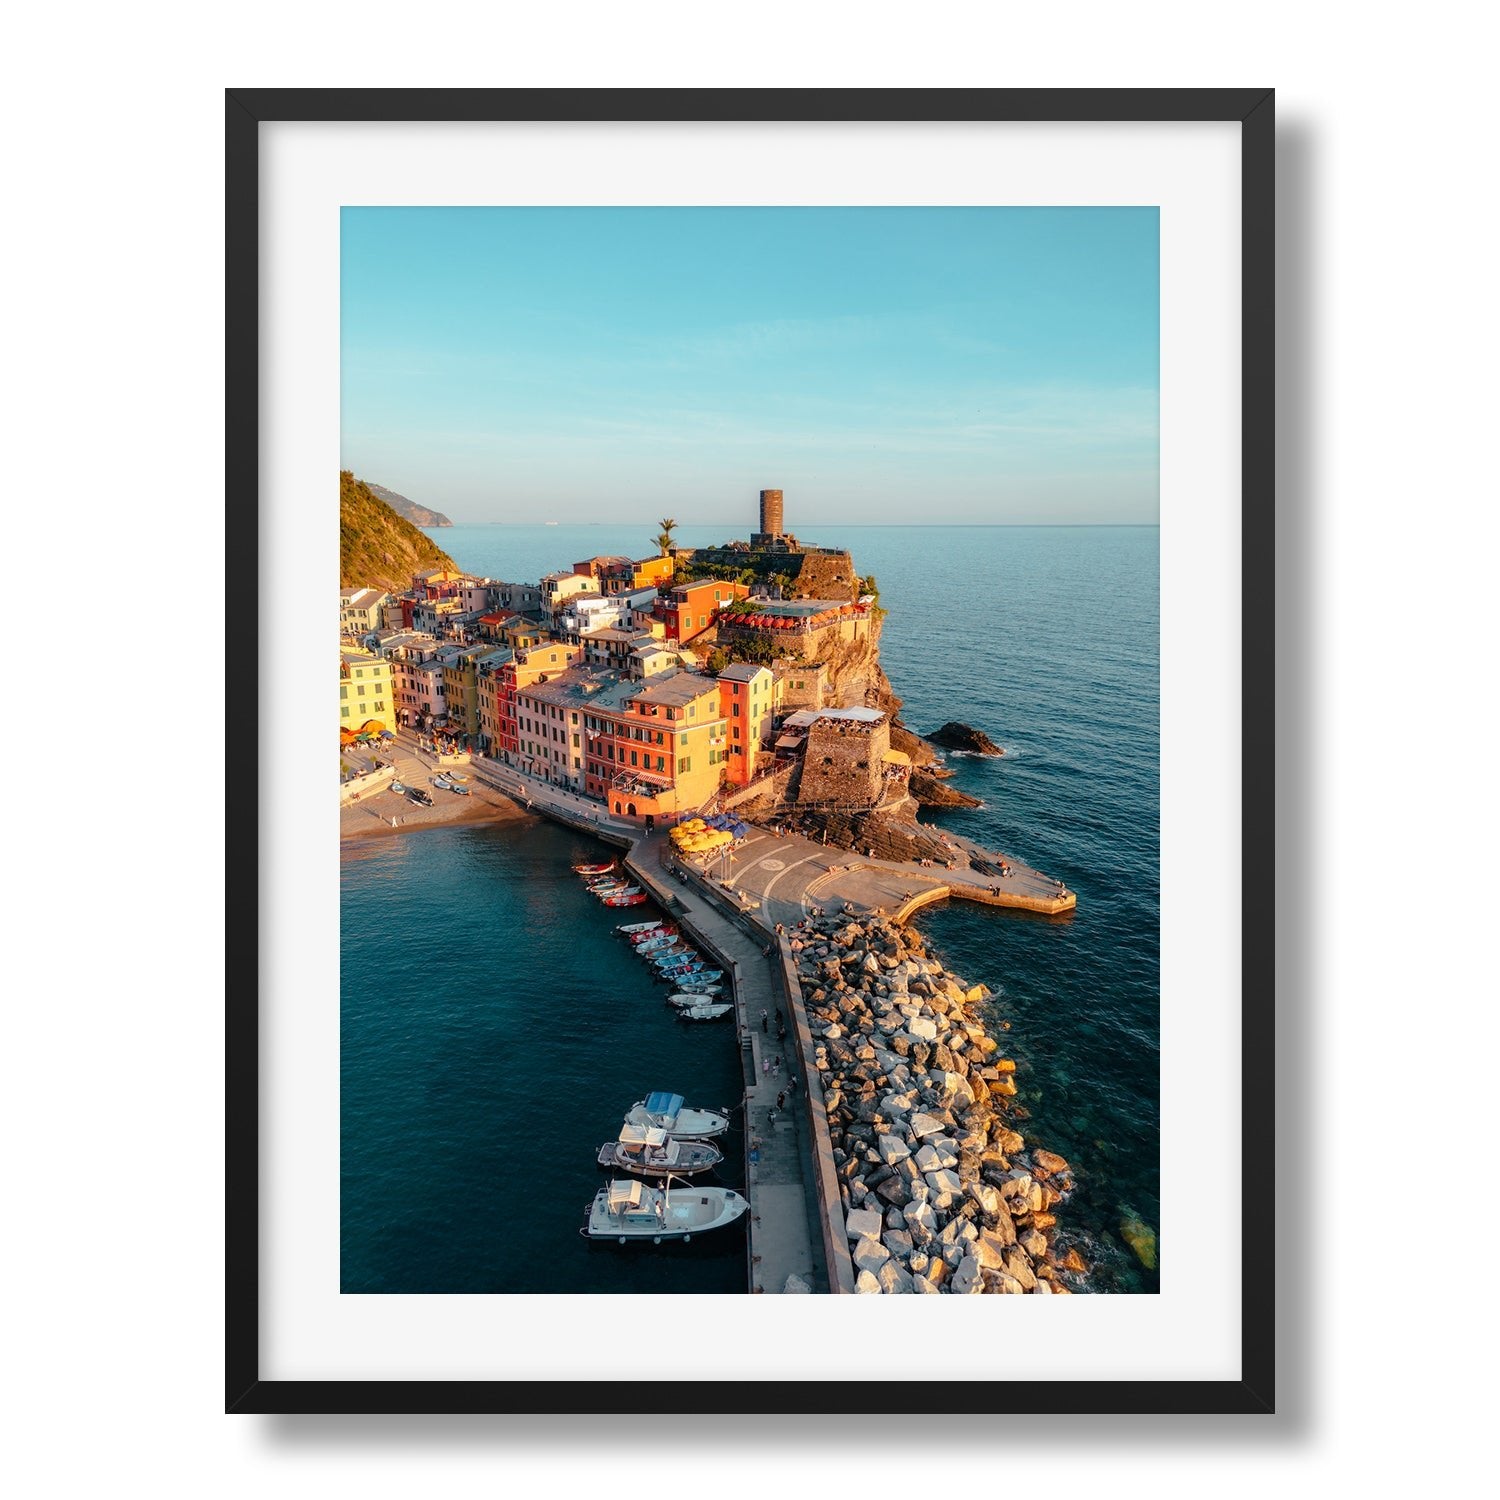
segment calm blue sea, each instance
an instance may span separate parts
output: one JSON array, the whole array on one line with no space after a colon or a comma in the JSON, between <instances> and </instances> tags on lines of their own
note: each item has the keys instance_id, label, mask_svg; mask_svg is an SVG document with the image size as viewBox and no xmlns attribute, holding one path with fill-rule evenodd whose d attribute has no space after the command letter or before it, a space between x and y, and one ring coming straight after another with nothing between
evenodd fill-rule
<instances>
[{"instance_id":1,"label":"calm blue sea","mask_svg":"<svg viewBox=\"0 0 1500 1500\"><path fill-rule=\"evenodd\" d=\"M345 1292L740 1291L745 1285L743 1234L686 1246L597 1248L576 1235L586 1203L603 1177L592 1158L634 1099L663 1086L710 1105L739 1099L739 1069L731 1030L676 1023L655 986L610 930L618 918L585 895L569 865L598 847L556 826L530 820L500 827L436 829L349 843L342 863L342 1261ZM922 732L956 717L983 729L1007 749L1001 760L954 756L955 784L984 800L980 809L926 815L1063 879L1080 896L1077 912L1052 920L958 903L926 910L917 921L956 972L995 991L990 1019L1016 1061L1027 1136L1072 1161L1080 1184L1062 1222L1092 1267L1097 1291L1152 1291L1158 1283L1119 1236L1124 1220L1159 1227L1158 533L1155 528L795 527L805 541L849 547L861 572L875 574L888 610L881 657L911 727ZM597 553L648 555L650 526L454 526L429 533L464 569L520 582ZM679 526L681 545L724 541L732 528ZM723 1182L739 1183L739 1137L731 1137Z\"/></svg>"}]
</instances>

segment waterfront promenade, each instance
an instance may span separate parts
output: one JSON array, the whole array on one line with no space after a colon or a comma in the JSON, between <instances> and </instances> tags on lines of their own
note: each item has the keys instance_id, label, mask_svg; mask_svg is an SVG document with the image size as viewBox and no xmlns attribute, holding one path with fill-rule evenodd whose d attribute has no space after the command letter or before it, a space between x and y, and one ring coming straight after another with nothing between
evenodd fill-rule
<instances>
[{"instance_id":1,"label":"waterfront promenade","mask_svg":"<svg viewBox=\"0 0 1500 1500\"><path fill-rule=\"evenodd\" d=\"M943 835L954 855L954 868L882 859L831 846L794 834L779 836L769 829L755 828L736 850L721 859L710 859L708 872L727 890L757 904L761 920L767 925L793 925L817 909L831 911L850 906L856 914L879 912L901 922L919 907L947 898L963 899L1057 916L1076 906L1076 894L1033 868L1006 856L1010 874L1002 877L978 872L967 865L971 855L993 864L999 856L953 834Z\"/></svg>"}]
</instances>

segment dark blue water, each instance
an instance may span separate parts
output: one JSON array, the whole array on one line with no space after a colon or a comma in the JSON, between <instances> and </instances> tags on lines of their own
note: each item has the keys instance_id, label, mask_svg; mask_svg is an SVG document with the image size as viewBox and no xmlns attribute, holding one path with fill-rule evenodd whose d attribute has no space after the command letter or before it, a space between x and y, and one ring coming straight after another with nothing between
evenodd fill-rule
<instances>
[{"instance_id":1,"label":"dark blue water","mask_svg":"<svg viewBox=\"0 0 1500 1500\"><path fill-rule=\"evenodd\" d=\"M585 1207L607 1176L594 1161L597 1148L617 1134L626 1109L655 1088L669 1088L710 1107L737 1104L743 1088L732 1026L681 1023L664 1001L667 993L613 931L615 924L656 915L649 907L607 909L586 892L570 865L601 857L601 845L542 820L522 818L498 825L427 829L347 841L342 856L341 1075L341 1279L343 1292L739 1292L746 1287L745 1234L742 1225L685 1244L604 1246L579 1237ZM737 1130L719 1141L726 1160L710 1180L743 1187L743 1141Z\"/></svg>"},{"instance_id":2,"label":"dark blue water","mask_svg":"<svg viewBox=\"0 0 1500 1500\"><path fill-rule=\"evenodd\" d=\"M862 573L877 575L887 616L881 654L910 726L922 731L955 717L983 729L1008 750L1001 760L951 756L956 785L984 799L980 809L925 815L1063 879L1080 896L1077 912L1053 920L958 903L924 910L918 923L957 973L994 989L990 1021L1014 1057L1027 1137L1070 1158L1080 1183L1059 1225L1077 1240L1099 1291L1153 1291L1159 1283L1119 1235L1124 1220L1159 1227L1158 533L1155 528L797 528L806 541L849 546ZM432 831L364 844L344 862L344 1273L346 1290L742 1290L742 1246L687 1261L592 1251L574 1232L598 1172L587 1163L625 1106L653 1086L737 1099L739 1072L729 1034L672 1022L657 991L606 933L613 920L578 890L568 866L587 842L548 825ZM551 1069L567 1081L566 1094L603 1096L556 1175L578 1191L550 1217L546 1236L508 1224L503 1166L526 1136L507 1117ZM649 527L460 527L429 533L465 568L518 582L597 553L649 554ZM727 540L732 528L680 526L682 545ZM384 963L385 988L366 992L355 980ZM591 976L583 1029L576 1022L582 976ZM618 1003L594 998L598 989L635 997Z\"/></svg>"}]
</instances>

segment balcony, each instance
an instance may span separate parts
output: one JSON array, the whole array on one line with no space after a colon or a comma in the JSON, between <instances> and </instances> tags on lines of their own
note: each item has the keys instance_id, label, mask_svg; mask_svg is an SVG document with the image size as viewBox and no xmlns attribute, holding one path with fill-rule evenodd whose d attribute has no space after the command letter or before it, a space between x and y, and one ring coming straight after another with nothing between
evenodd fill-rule
<instances>
[{"instance_id":1,"label":"balcony","mask_svg":"<svg viewBox=\"0 0 1500 1500\"><path fill-rule=\"evenodd\" d=\"M654 798L672 790L674 785L672 777L631 769L616 774L611 782L611 790L633 797Z\"/></svg>"}]
</instances>

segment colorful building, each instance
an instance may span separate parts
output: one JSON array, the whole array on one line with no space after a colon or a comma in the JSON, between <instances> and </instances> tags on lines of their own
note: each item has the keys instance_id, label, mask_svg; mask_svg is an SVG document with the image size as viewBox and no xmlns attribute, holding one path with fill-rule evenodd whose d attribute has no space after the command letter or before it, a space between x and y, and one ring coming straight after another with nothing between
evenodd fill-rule
<instances>
[{"instance_id":1,"label":"colorful building","mask_svg":"<svg viewBox=\"0 0 1500 1500\"><path fill-rule=\"evenodd\" d=\"M521 755L517 697L520 690L555 677L577 662L582 654L580 646L551 641L544 641L536 645L514 649L510 660L497 662L494 717L497 743L491 752L513 761Z\"/></svg>"},{"instance_id":2,"label":"colorful building","mask_svg":"<svg viewBox=\"0 0 1500 1500\"><path fill-rule=\"evenodd\" d=\"M746 586L722 578L676 585L659 596L653 615L664 625L666 640L686 644L709 628L714 622L717 611L734 601L747 598L749 591Z\"/></svg>"},{"instance_id":3,"label":"colorful building","mask_svg":"<svg viewBox=\"0 0 1500 1500\"><path fill-rule=\"evenodd\" d=\"M395 683L391 663L383 657L368 651L345 648L340 652L340 729L356 733L368 730L373 733L395 729Z\"/></svg>"},{"instance_id":4,"label":"colorful building","mask_svg":"<svg viewBox=\"0 0 1500 1500\"><path fill-rule=\"evenodd\" d=\"M615 768L608 792L609 809L617 816L658 820L698 810L716 794L728 768L727 729L719 708L720 687L715 679L679 670L649 679L632 694L614 736Z\"/></svg>"},{"instance_id":5,"label":"colorful building","mask_svg":"<svg viewBox=\"0 0 1500 1500\"><path fill-rule=\"evenodd\" d=\"M597 574L601 591L610 596L628 595L648 588L659 590L671 584L675 569L674 559L670 556L659 556L635 562L629 558L599 559L595 561L606 563Z\"/></svg>"},{"instance_id":6,"label":"colorful building","mask_svg":"<svg viewBox=\"0 0 1500 1500\"><path fill-rule=\"evenodd\" d=\"M728 727L728 777L733 785L742 786L754 779L762 761L769 763L776 756L772 743L774 717L781 707L777 679L769 667L752 664L734 664L719 673L720 709Z\"/></svg>"},{"instance_id":7,"label":"colorful building","mask_svg":"<svg viewBox=\"0 0 1500 1500\"><path fill-rule=\"evenodd\" d=\"M340 591L340 631L343 636L361 639L381 629L384 623L384 607L390 596L386 591L371 588Z\"/></svg>"}]
</instances>

